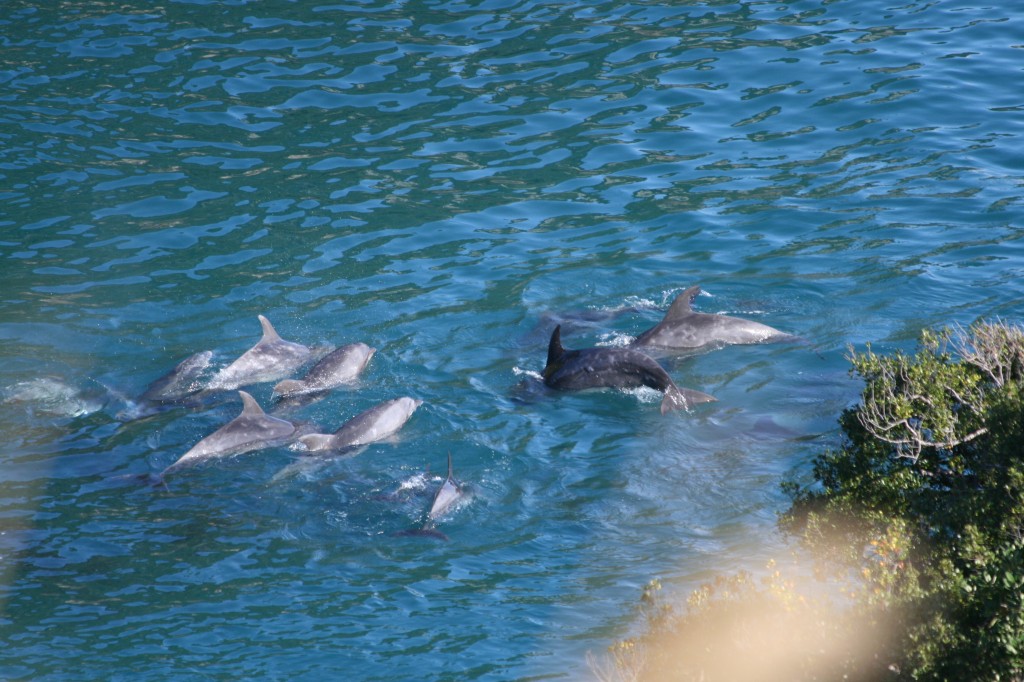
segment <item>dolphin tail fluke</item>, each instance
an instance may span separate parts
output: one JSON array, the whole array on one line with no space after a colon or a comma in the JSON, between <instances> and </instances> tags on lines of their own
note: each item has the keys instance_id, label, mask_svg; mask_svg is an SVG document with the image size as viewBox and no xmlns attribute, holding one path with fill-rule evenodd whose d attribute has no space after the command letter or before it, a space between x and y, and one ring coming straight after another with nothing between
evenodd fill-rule
<instances>
[{"instance_id":1,"label":"dolphin tail fluke","mask_svg":"<svg viewBox=\"0 0 1024 682\"><path fill-rule=\"evenodd\" d=\"M694 405L709 402L716 402L718 398L702 392L689 389L681 389L675 386L670 386L666 391L661 406L661 414L665 414L674 410L688 410Z\"/></svg>"}]
</instances>

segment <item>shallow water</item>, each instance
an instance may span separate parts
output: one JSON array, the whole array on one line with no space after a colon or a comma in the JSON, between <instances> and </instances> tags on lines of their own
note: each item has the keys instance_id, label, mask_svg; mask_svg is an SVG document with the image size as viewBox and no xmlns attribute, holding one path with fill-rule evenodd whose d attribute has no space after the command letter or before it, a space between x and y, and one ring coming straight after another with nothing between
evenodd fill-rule
<instances>
[{"instance_id":1,"label":"shallow water","mask_svg":"<svg viewBox=\"0 0 1024 682\"><path fill-rule=\"evenodd\" d=\"M586 655L633 631L641 587L654 576L682 593L718 569L757 568L784 548L774 528L783 476L806 476L812 456L836 438L835 419L859 392L843 358L847 344L910 348L921 328L998 316L1020 320L1024 300L1020 144L1024 121L1020 58L1024 11L952 2L695 3L493 2L210 3L197 0L136 9L108 2L8 3L0 17L0 509L0 677L11 679L311 678L343 674L355 679L587 679ZM284 338L314 346L363 342L379 349L360 381L295 414L328 430L379 401L407 394L425 402L394 440L271 484L298 453L280 447L185 471L155 490L134 479L161 470L239 411L237 400L121 424L115 416L154 379L194 352L210 349L223 367L259 339L258 313L268 316ZM653 391L549 394L535 387L553 323L566 320L566 347L623 343L656 322L676 292L701 283L697 309L748 317L802 337L804 343L733 347L665 362L678 384L714 394L719 402L662 418ZM394 535L421 522L450 452L471 496L438 523L450 541ZM609 311L636 308L605 320L574 322L573 311ZM268 406L269 383L250 390Z\"/></svg>"}]
</instances>

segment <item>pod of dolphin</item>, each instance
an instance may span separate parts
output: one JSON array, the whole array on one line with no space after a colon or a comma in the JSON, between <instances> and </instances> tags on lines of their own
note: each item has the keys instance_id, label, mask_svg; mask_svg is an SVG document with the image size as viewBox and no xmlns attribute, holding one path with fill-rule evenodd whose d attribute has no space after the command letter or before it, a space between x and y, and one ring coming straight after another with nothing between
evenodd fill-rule
<instances>
[{"instance_id":1,"label":"pod of dolphin","mask_svg":"<svg viewBox=\"0 0 1024 682\"><path fill-rule=\"evenodd\" d=\"M266 413L244 387L273 381L276 410L284 411L325 397L331 390L356 381L377 350L361 342L345 345L317 358L318 353L307 346L282 339L266 317L258 315L263 334L258 343L206 380L213 353L205 350L190 356L148 386L141 396L120 415L125 419L134 419L178 406L195 406L211 395L237 390L244 407L239 415L202 439L154 478L162 484L167 476L200 463L267 448L298 443L305 451L304 457L275 475L274 482L292 474L311 458L355 454L364 446L384 440L398 432L423 402L406 395L380 403L352 417L333 433L316 433L308 426ZM693 311L692 304L701 287L691 286L676 297L661 322L638 336L626 347L593 347L567 351L562 345L560 324L552 331L542 378L548 388L563 391L603 388L628 388L649 387L662 392L661 414L717 400L709 394L678 386L652 355L688 353L733 344L752 344L797 338L760 323L735 317ZM450 452L447 475L435 493L421 526L401 534L445 537L434 525L464 496L465 486L454 478ZM301 379L289 378L314 359L314 363Z\"/></svg>"}]
</instances>

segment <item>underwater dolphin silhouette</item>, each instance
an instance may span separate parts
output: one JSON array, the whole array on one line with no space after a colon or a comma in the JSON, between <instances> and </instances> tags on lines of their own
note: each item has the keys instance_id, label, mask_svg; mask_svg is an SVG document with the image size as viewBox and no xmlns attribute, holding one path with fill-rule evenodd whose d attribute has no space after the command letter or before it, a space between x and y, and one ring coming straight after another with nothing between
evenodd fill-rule
<instances>
[{"instance_id":1,"label":"underwater dolphin silhouette","mask_svg":"<svg viewBox=\"0 0 1024 682\"><path fill-rule=\"evenodd\" d=\"M203 388L203 374L208 369L213 353L209 350L196 353L184 359L168 372L150 383L137 400L126 400L127 405L116 417L124 422L143 418L174 407L188 404L190 398L197 395Z\"/></svg>"},{"instance_id":2,"label":"underwater dolphin silhouette","mask_svg":"<svg viewBox=\"0 0 1024 682\"><path fill-rule=\"evenodd\" d=\"M291 374L303 365L311 356L311 349L301 344L287 341L282 339L265 316L258 315L263 333L261 340L229 365L218 372L212 379L209 386L210 390L230 390L257 383L280 380Z\"/></svg>"},{"instance_id":3,"label":"underwater dolphin silhouette","mask_svg":"<svg viewBox=\"0 0 1024 682\"><path fill-rule=\"evenodd\" d=\"M755 321L723 315L695 312L690 305L701 291L700 286L692 286L677 296L664 317L657 325L639 335L630 345L635 348L646 348L672 350L692 350L712 345L753 344L771 341L795 340L796 337Z\"/></svg>"},{"instance_id":4,"label":"underwater dolphin silhouette","mask_svg":"<svg viewBox=\"0 0 1024 682\"><path fill-rule=\"evenodd\" d=\"M645 386L664 392L664 398L661 404L661 414L677 409L686 409L695 404L716 401L713 396L697 391L678 387L658 362L640 351L627 348L596 347L577 350L566 350L561 344L560 325L553 330L549 344L547 363L542 374L545 385L558 390L578 390L603 387L626 388Z\"/></svg>"}]
</instances>

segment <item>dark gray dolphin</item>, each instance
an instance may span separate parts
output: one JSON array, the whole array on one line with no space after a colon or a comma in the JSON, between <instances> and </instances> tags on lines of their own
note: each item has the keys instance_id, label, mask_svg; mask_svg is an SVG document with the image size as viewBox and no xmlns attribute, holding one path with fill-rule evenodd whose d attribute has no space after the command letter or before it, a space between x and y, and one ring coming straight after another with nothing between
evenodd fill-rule
<instances>
[{"instance_id":1,"label":"dark gray dolphin","mask_svg":"<svg viewBox=\"0 0 1024 682\"><path fill-rule=\"evenodd\" d=\"M199 393L203 388L203 375L209 367L213 352L208 350L193 354L176 365L172 370L150 383L147 388L137 400L129 400L126 408L117 414L117 418L124 421L140 419L177 406L186 404L189 398Z\"/></svg>"},{"instance_id":2,"label":"dark gray dolphin","mask_svg":"<svg viewBox=\"0 0 1024 682\"><path fill-rule=\"evenodd\" d=\"M328 354L313 366L302 379L286 379L274 386L274 393L282 397L290 397L298 395L323 392L341 385L354 381L367 365L377 350L363 343L353 343L341 347Z\"/></svg>"},{"instance_id":3,"label":"dark gray dolphin","mask_svg":"<svg viewBox=\"0 0 1024 682\"><path fill-rule=\"evenodd\" d=\"M547 363L542 374L546 386L560 390L577 390L602 387L627 388L646 386L663 392L665 396L661 404L661 414L676 409L687 409L692 405L716 400L713 396L697 391L678 387L659 363L642 352L626 348L597 347L578 350L565 350L560 341L560 325L553 331L549 344Z\"/></svg>"},{"instance_id":4,"label":"dark gray dolphin","mask_svg":"<svg viewBox=\"0 0 1024 682\"><path fill-rule=\"evenodd\" d=\"M219 371L212 379L209 386L210 390L230 390L257 383L283 379L297 370L310 359L312 350L304 345L283 340L277 333L266 317L259 314L258 318L262 327L263 335L260 341L228 366Z\"/></svg>"},{"instance_id":5,"label":"dark gray dolphin","mask_svg":"<svg viewBox=\"0 0 1024 682\"><path fill-rule=\"evenodd\" d=\"M205 437L160 474L160 479L172 472L206 460L231 456L278 445L283 445L294 439L297 434L297 428L293 423L265 414L253 397L244 391L238 391L243 403L243 410L237 417L213 433Z\"/></svg>"},{"instance_id":6,"label":"dark gray dolphin","mask_svg":"<svg viewBox=\"0 0 1024 682\"><path fill-rule=\"evenodd\" d=\"M422 400L406 397L402 397L383 402L357 415L348 421L333 434L310 434L303 436L298 440L311 452L331 450L340 450L380 441L396 433L422 403Z\"/></svg>"},{"instance_id":7,"label":"dark gray dolphin","mask_svg":"<svg viewBox=\"0 0 1024 682\"><path fill-rule=\"evenodd\" d=\"M638 336L632 343L631 347L671 350L694 350L707 346L737 344L752 344L771 341L794 340L798 338L757 322L724 315L694 312L690 306L701 290L699 286L692 286L677 296L661 322Z\"/></svg>"}]
</instances>

